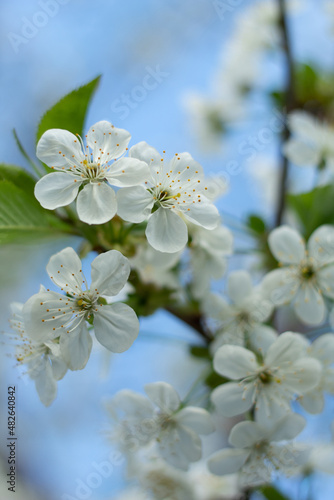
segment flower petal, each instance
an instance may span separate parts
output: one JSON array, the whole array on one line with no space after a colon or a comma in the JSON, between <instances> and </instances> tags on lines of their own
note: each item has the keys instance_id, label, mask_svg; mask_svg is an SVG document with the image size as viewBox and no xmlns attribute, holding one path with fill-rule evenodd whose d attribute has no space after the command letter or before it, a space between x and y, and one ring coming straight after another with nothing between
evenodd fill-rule
<instances>
[{"instance_id":1,"label":"flower petal","mask_svg":"<svg viewBox=\"0 0 334 500\"><path fill-rule=\"evenodd\" d=\"M328 366L334 363L334 333L328 333L322 335L315 340L311 345L311 356L317 359L326 366Z\"/></svg>"},{"instance_id":2,"label":"flower petal","mask_svg":"<svg viewBox=\"0 0 334 500\"><path fill-rule=\"evenodd\" d=\"M270 249L276 259L280 262L291 264L298 264L305 256L305 244L300 234L295 230L287 226L283 225L272 231L269 236L268 241Z\"/></svg>"},{"instance_id":3,"label":"flower petal","mask_svg":"<svg viewBox=\"0 0 334 500\"><path fill-rule=\"evenodd\" d=\"M126 221L137 223L142 222L149 217L154 203L152 195L142 186L136 186L136 187L120 189L117 193L117 203L118 207L117 212L120 217Z\"/></svg>"},{"instance_id":4,"label":"flower petal","mask_svg":"<svg viewBox=\"0 0 334 500\"><path fill-rule=\"evenodd\" d=\"M313 415L318 414L322 412L324 408L324 397L322 392L320 388L317 388L314 390L306 393L298 399L299 402L304 409L309 413Z\"/></svg>"},{"instance_id":5,"label":"flower petal","mask_svg":"<svg viewBox=\"0 0 334 500\"><path fill-rule=\"evenodd\" d=\"M79 294L82 290L83 277L82 270L82 264L80 259L72 247L67 247L51 257L46 267L46 270L51 280L60 288L71 294Z\"/></svg>"},{"instance_id":6,"label":"flower petal","mask_svg":"<svg viewBox=\"0 0 334 500\"><path fill-rule=\"evenodd\" d=\"M244 449L223 449L213 454L208 460L208 468L210 472L216 475L226 475L233 474L239 471L248 459L250 455L250 450Z\"/></svg>"},{"instance_id":7,"label":"flower petal","mask_svg":"<svg viewBox=\"0 0 334 500\"><path fill-rule=\"evenodd\" d=\"M41 362L38 371L34 375L34 379L37 392L42 403L47 407L53 402L56 397L57 393L57 383L53 377L52 370L50 363L48 359L44 358Z\"/></svg>"},{"instance_id":8,"label":"flower petal","mask_svg":"<svg viewBox=\"0 0 334 500\"><path fill-rule=\"evenodd\" d=\"M50 210L56 209L56 208L69 205L76 198L81 182L76 180L74 176L60 172L53 173L50 173L43 177L36 183L34 192L36 198L43 207Z\"/></svg>"},{"instance_id":9,"label":"flower petal","mask_svg":"<svg viewBox=\"0 0 334 500\"><path fill-rule=\"evenodd\" d=\"M86 326L83 320L69 333L63 333L60 338L60 347L62 355L68 366L72 370L79 370L84 368L89 358L92 347L92 339Z\"/></svg>"},{"instance_id":10,"label":"flower petal","mask_svg":"<svg viewBox=\"0 0 334 500\"><path fill-rule=\"evenodd\" d=\"M106 177L109 183L116 186L121 187L134 186L142 183L146 181L150 175L148 166L145 162L138 160L134 158L122 158L111 164L108 170Z\"/></svg>"},{"instance_id":11,"label":"flower petal","mask_svg":"<svg viewBox=\"0 0 334 500\"><path fill-rule=\"evenodd\" d=\"M266 325L258 325L255 329L247 333L248 341L251 347L251 349L260 352L262 356L266 355L270 346L276 341L278 337L278 333L272 328Z\"/></svg>"},{"instance_id":12,"label":"flower petal","mask_svg":"<svg viewBox=\"0 0 334 500\"><path fill-rule=\"evenodd\" d=\"M148 222L146 230L146 236L149 243L152 247L161 252L172 253L176 252L184 248L187 243L188 239L187 227L184 221L177 215L169 209L160 208L155 212L153 213Z\"/></svg>"},{"instance_id":13,"label":"flower petal","mask_svg":"<svg viewBox=\"0 0 334 500\"><path fill-rule=\"evenodd\" d=\"M296 273L293 269L287 268L285 269L277 269L270 272L265 276L262 282L261 287L263 295L267 297L277 306L290 303L293 299L299 287L300 283L296 275Z\"/></svg>"},{"instance_id":14,"label":"flower petal","mask_svg":"<svg viewBox=\"0 0 334 500\"><path fill-rule=\"evenodd\" d=\"M313 389L319 384L322 370L320 362L313 358L303 357L294 362L289 368L282 369L282 375L284 372L284 384L297 394L302 395Z\"/></svg>"},{"instance_id":15,"label":"flower petal","mask_svg":"<svg viewBox=\"0 0 334 500\"><path fill-rule=\"evenodd\" d=\"M211 398L219 414L220 414L226 417L231 417L245 412L251 408L253 404L254 385L250 383L246 391L240 384L233 382L226 383L216 388L212 391Z\"/></svg>"},{"instance_id":16,"label":"flower petal","mask_svg":"<svg viewBox=\"0 0 334 500\"><path fill-rule=\"evenodd\" d=\"M74 163L78 165L85 159L80 143L77 137L69 131L61 129L50 129L45 132L40 139L37 145L37 150L36 154L39 159L50 167L64 167L64 169L69 169Z\"/></svg>"},{"instance_id":17,"label":"flower petal","mask_svg":"<svg viewBox=\"0 0 334 500\"><path fill-rule=\"evenodd\" d=\"M233 427L229 436L228 440L230 444L236 448L247 448L252 446L259 441L263 440L264 436L263 429L255 422L246 421L244 422L240 422Z\"/></svg>"},{"instance_id":18,"label":"flower petal","mask_svg":"<svg viewBox=\"0 0 334 500\"><path fill-rule=\"evenodd\" d=\"M150 400L164 412L168 413L172 413L176 411L179 407L181 402L178 394L174 388L170 384L163 382L154 382L156 383L145 384L144 389Z\"/></svg>"},{"instance_id":19,"label":"flower petal","mask_svg":"<svg viewBox=\"0 0 334 500\"><path fill-rule=\"evenodd\" d=\"M87 143L92 150L94 162L105 163L113 159L118 158L125 152L131 137L130 133L128 131L114 127L109 121L100 121L93 125L89 130L86 137L87 139Z\"/></svg>"},{"instance_id":20,"label":"flower petal","mask_svg":"<svg viewBox=\"0 0 334 500\"><path fill-rule=\"evenodd\" d=\"M224 345L219 348L214 357L214 363L213 361L214 368L218 373L233 380L238 380L256 373L259 367L254 353L240 346L230 345Z\"/></svg>"},{"instance_id":21,"label":"flower petal","mask_svg":"<svg viewBox=\"0 0 334 500\"><path fill-rule=\"evenodd\" d=\"M326 313L326 309L323 297L316 289L314 286L305 284L300 287L297 293L294 303L294 309L299 319L304 323L310 325L318 325L322 323L325 319Z\"/></svg>"},{"instance_id":22,"label":"flower petal","mask_svg":"<svg viewBox=\"0 0 334 500\"><path fill-rule=\"evenodd\" d=\"M322 225L315 230L310 237L307 245L310 257L316 260L316 262L322 265L327 264L334 261L334 227L330 225Z\"/></svg>"},{"instance_id":23,"label":"flower petal","mask_svg":"<svg viewBox=\"0 0 334 500\"><path fill-rule=\"evenodd\" d=\"M327 265L321 269L317 272L317 284L323 294L331 298L332 299L334 299L334 265Z\"/></svg>"},{"instance_id":24,"label":"flower petal","mask_svg":"<svg viewBox=\"0 0 334 500\"><path fill-rule=\"evenodd\" d=\"M201 457L201 441L198 435L191 430L181 426L177 426L176 428L167 429L160 434L158 446L160 453L165 460L174 466L183 470L187 470L190 462L198 461Z\"/></svg>"},{"instance_id":25,"label":"flower petal","mask_svg":"<svg viewBox=\"0 0 334 500\"><path fill-rule=\"evenodd\" d=\"M55 356L51 355L49 357L51 361L52 365L52 373L55 380L60 380L63 378L67 371L67 365L63 359L59 356Z\"/></svg>"},{"instance_id":26,"label":"flower petal","mask_svg":"<svg viewBox=\"0 0 334 500\"><path fill-rule=\"evenodd\" d=\"M139 321L133 309L122 303L116 303L98 307L98 312L94 316L94 330L96 338L103 346L112 352L119 353L123 352L129 349L138 336L139 330Z\"/></svg>"},{"instance_id":27,"label":"flower petal","mask_svg":"<svg viewBox=\"0 0 334 500\"><path fill-rule=\"evenodd\" d=\"M207 411L202 408L194 407L186 407L177 413L174 418L178 423L189 428L198 434L204 434L204 435L212 433L214 430L214 425L210 415Z\"/></svg>"},{"instance_id":28,"label":"flower petal","mask_svg":"<svg viewBox=\"0 0 334 500\"><path fill-rule=\"evenodd\" d=\"M265 360L265 365L272 367L280 366L284 363L290 363L301 357L306 355L306 351L308 347L308 343L302 335L296 333L290 332L286 332L278 336L277 340L269 347Z\"/></svg>"},{"instance_id":29,"label":"flower petal","mask_svg":"<svg viewBox=\"0 0 334 500\"><path fill-rule=\"evenodd\" d=\"M276 424L269 434L270 438L269 440L277 442L285 440L291 440L295 438L304 428L306 424L306 420L300 415L293 413L289 413L289 414L281 418Z\"/></svg>"},{"instance_id":30,"label":"flower petal","mask_svg":"<svg viewBox=\"0 0 334 500\"><path fill-rule=\"evenodd\" d=\"M305 141L298 139L292 138L286 142L283 148L284 155L293 163L298 166L318 166L321 159L320 153L318 149L313 145L309 144Z\"/></svg>"},{"instance_id":31,"label":"flower petal","mask_svg":"<svg viewBox=\"0 0 334 500\"><path fill-rule=\"evenodd\" d=\"M70 321L73 315L70 298L69 299L58 293L50 291L48 292L41 292L32 296L24 305L23 312L24 323L27 335L34 340L44 342L48 342L61 334L64 330L68 321Z\"/></svg>"},{"instance_id":32,"label":"flower petal","mask_svg":"<svg viewBox=\"0 0 334 500\"><path fill-rule=\"evenodd\" d=\"M130 148L129 153L129 157L136 158L147 163L148 165L152 165L156 164L159 166L162 158L156 149L146 143L147 142L142 141L135 145Z\"/></svg>"},{"instance_id":33,"label":"flower petal","mask_svg":"<svg viewBox=\"0 0 334 500\"><path fill-rule=\"evenodd\" d=\"M250 296L253 290L252 280L248 272L241 270L239 271L235 271L230 274L228 278L228 294L230 298L235 305L240 306L244 300Z\"/></svg>"},{"instance_id":34,"label":"flower petal","mask_svg":"<svg viewBox=\"0 0 334 500\"><path fill-rule=\"evenodd\" d=\"M111 220L116 213L117 207L116 196L114 190L104 182L98 183L93 182L86 185L83 190L79 193L77 201L77 210L79 219L88 224L102 224Z\"/></svg>"},{"instance_id":35,"label":"flower petal","mask_svg":"<svg viewBox=\"0 0 334 500\"><path fill-rule=\"evenodd\" d=\"M91 278L92 280L91 289L97 289L100 295L113 296L117 295L123 288L130 274L130 265L128 259L122 255L118 250L111 250L97 256L93 261L91 265Z\"/></svg>"},{"instance_id":36,"label":"flower petal","mask_svg":"<svg viewBox=\"0 0 334 500\"><path fill-rule=\"evenodd\" d=\"M220 216L218 210L214 205L210 203L206 203L202 201L201 203L198 202L187 206L187 207L183 213L186 218L191 222L195 224L205 228L209 230L214 230L220 222Z\"/></svg>"}]
</instances>

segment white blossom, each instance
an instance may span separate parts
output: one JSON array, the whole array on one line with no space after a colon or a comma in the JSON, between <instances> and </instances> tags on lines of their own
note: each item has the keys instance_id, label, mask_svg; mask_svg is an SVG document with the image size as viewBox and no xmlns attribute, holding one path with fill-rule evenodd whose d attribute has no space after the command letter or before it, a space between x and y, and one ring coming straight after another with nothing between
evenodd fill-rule
<instances>
[{"instance_id":1,"label":"white blossom","mask_svg":"<svg viewBox=\"0 0 334 500\"><path fill-rule=\"evenodd\" d=\"M224 275L226 268L226 257L232 254L233 250L233 236L229 229L223 226L217 226L217 228L210 230L192 224L188 226L188 231L191 238L190 251L190 261L192 273L192 291L196 299L198 299L204 296L209 292L211 279L219 279Z\"/></svg>"},{"instance_id":2,"label":"white blossom","mask_svg":"<svg viewBox=\"0 0 334 500\"><path fill-rule=\"evenodd\" d=\"M229 417L243 413L251 409L255 404L255 412L256 420L262 425L268 425L290 411L290 403L296 395L303 395L317 386L320 380L322 367L319 361L305 355L305 345L302 337L298 334L287 332L278 337L271 345L261 361L251 350L240 346L224 345L219 348L214 357L214 368L219 374L234 381L226 383L213 390L211 397L218 412L224 416Z\"/></svg>"},{"instance_id":3,"label":"white blossom","mask_svg":"<svg viewBox=\"0 0 334 500\"><path fill-rule=\"evenodd\" d=\"M160 288L164 287L177 290L180 286L176 273L171 272L173 267L177 265L180 260L182 252L170 253L164 253L156 250L147 244L139 247L135 256L129 259L132 268L136 270L139 274L140 278L143 283L152 283Z\"/></svg>"},{"instance_id":4,"label":"white blossom","mask_svg":"<svg viewBox=\"0 0 334 500\"><path fill-rule=\"evenodd\" d=\"M229 437L229 443L235 448L220 450L210 457L208 464L209 469L213 474L222 475L239 472L239 480L242 485L253 486L268 483L274 474L281 473L290 476L299 472L302 459L306 460L305 448L286 442L296 437L303 429L306 422L299 414L289 414L277 421L274 426L264 428L256 422L247 421L239 423L233 427Z\"/></svg>"},{"instance_id":5,"label":"white blossom","mask_svg":"<svg viewBox=\"0 0 334 500\"><path fill-rule=\"evenodd\" d=\"M26 303L23 310L24 320L28 334L37 341L46 342L58 337L61 353L71 370L83 369L88 360L92 346L92 339L88 330L86 322L93 322L96 339L105 347L112 352L122 352L128 349L137 337L139 329L139 322L133 310L125 304L115 303L107 304L103 297L116 296L123 288L129 275L130 267L128 260L119 252L115 250L108 251L96 257L92 262L91 283L89 288L82 271L82 265L77 253L69 247L51 257L47 267L48 274L53 283L63 291L65 295L52 291L43 291L31 297Z\"/></svg>"},{"instance_id":6,"label":"white blossom","mask_svg":"<svg viewBox=\"0 0 334 500\"><path fill-rule=\"evenodd\" d=\"M281 268L270 272L265 277L262 284L263 290L276 306L293 302L294 309L299 319L306 324L317 325L324 321L326 313L324 296L334 299L334 226L324 225L317 228L310 237L307 246L299 233L295 230L287 226L281 226L270 233L268 241L271 252L278 261Z\"/></svg>"},{"instance_id":7,"label":"white blossom","mask_svg":"<svg viewBox=\"0 0 334 500\"><path fill-rule=\"evenodd\" d=\"M150 169L150 174L145 182L145 186L140 186L122 189L117 193L118 215L127 221L138 223L148 219L147 227L145 234L150 245L159 252L174 253L183 249L188 241L188 232L185 220L208 229L213 229L218 225L219 217L217 209L205 196L206 192L202 167L187 153L177 154L170 162L166 162L155 149L144 142L140 142L129 150L129 156L146 162Z\"/></svg>"},{"instance_id":8,"label":"white blossom","mask_svg":"<svg viewBox=\"0 0 334 500\"><path fill-rule=\"evenodd\" d=\"M214 293L209 294L204 302L204 311L208 316L217 320L218 326L214 342L214 350L224 344L249 345L256 345L260 342L263 348L266 338L269 342L275 339L276 335L271 328L263 324L270 316L273 310L272 303L265 296L259 287L254 287L252 283L251 277L247 271L240 270L230 273L227 282L227 293L231 303L228 303L221 295Z\"/></svg>"},{"instance_id":9,"label":"white blossom","mask_svg":"<svg viewBox=\"0 0 334 500\"><path fill-rule=\"evenodd\" d=\"M37 157L51 168L60 171L55 173L48 174L38 181L35 188L35 196L43 207L51 210L60 207L68 205L77 198L77 210L79 219L89 224L102 224L113 218L117 209L116 195L111 185L119 187L138 185L148 176L148 169L145 163L134 158L119 158L126 152L131 136L126 130L116 128L110 123L106 121L100 121L91 127L86 136L86 147L80 136L75 136L71 132L60 129L50 129L43 134L37 145Z\"/></svg>"},{"instance_id":10,"label":"white blossom","mask_svg":"<svg viewBox=\"0 0 334 500\"><path fill-rule=\"evenodd\" d=\"M327 166L334 171L334 129L328 124L320 122L313 116L303 111L295 111L289 115L288 124L292 135L285 144L283 150L287 158L296 165L301 166L313 166L318 167Z\"/></svg>"},{"instance_id":11,"label":"white blossom","mask_svg":"<svg viewBox=\"0 0 334 500\"><path fill-rule=\"evenodd\" d=\"M201 458L201 441L198 434L208 434L215 430L209 413L201 408L189 406L183 408L178 394L172 386L162 381L145 385L145 391L149 399L130 390L122 390L111 400L108 406L110 412L117 424L111 438L118 441L124 453L130 453L156 440L159 453L168 463L180 469L187 470L190 462L195 462Z\"/></svg>"},{"instance_id":12,"label":"white blossom","mask_svg":"<svg viewBox=\"0 0 334 500\"><path fill-rule=\"evenodd\" d=\"M51 340L47 342L41 342L33 340L27 336L22 313L24 304L18 303L11 303L12 318L10 320L10 324L12 328L16 333L15 337L10 338L15 343L16 351L16 358L19 364L27 366L27 374L34 380L37 391L41 401L45 406L49 406L55 398L57 393L57 381L63 378L67 370L67 366L61 355L59 345L57 342Z\"/></svg>"},{"instance_id":13,"label":"white blossom","mask_svg":"<svg viewBox=\"0 0 334 500\"><path fill-rule=\"evenodd\" d=\"M311 390L306 392L298 399L306 411L312 414L317 414L322 412L324 407L324 397L323 393L326 392L334 394L334 367L331 366L334 364L334 333L328 333L320 336L311 344L308 346L306 343L307 354L312 358L318 360L322 367L321 376L318 385Z\"/></svg>"}]
</instances>

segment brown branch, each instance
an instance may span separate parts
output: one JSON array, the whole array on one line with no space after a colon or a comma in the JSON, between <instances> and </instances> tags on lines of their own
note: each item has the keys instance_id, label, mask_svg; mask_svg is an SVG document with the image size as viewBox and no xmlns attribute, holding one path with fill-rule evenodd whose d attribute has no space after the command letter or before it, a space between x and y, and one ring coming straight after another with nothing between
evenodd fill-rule
<instances>
[{"instance_id":1,"label":"brown branch","mask_svg":"<svg viewBox=\"0 0 334 500\"><path fill-rule=\"evenodd\" d=\"M286 99L285 118L285 123L282 135L282 142L285 142L289 138L290 134L287 124L287 116L296 106L295 90L294 67L289 33L287 24L286 5L286 0L277 0L279 8L279 24L281 28L282 38L282 44L285 55L287 68L287 78L285 92ZM281 177L280 179L278 200L275 223L275 228L281 224L284 211L288 177L288 167L289 167L287 158L282 155Z\"/></svg>"}]
</instances>

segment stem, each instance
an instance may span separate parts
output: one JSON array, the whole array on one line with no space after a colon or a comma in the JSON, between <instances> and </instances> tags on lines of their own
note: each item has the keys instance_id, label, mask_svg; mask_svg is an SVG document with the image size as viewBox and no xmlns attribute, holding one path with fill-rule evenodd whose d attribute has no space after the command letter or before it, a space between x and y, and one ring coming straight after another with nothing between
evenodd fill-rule
<instances>
[{"instance_id":1,"label":"stem","mask_svg":"<svg viewBox=\"0 0 334 500\"><path fill-rule=\"evenodd\" d=\"M287 124L286 117L296 106L295 92L294 71L290 40L287 24L286 5L286 0L277 0L279 8L279 24L281 28L283 49L285 54L287 69L287 77L285 93L286 97L285 119L284 128L282 134L282 142L285 142L289 138L290 134ZM281 224L285 206L285 196L287 188L288 172L288 159L282 155L281 174L279 189L278 202L275 223L275 228Z\"/></svg>"}]
</instances>

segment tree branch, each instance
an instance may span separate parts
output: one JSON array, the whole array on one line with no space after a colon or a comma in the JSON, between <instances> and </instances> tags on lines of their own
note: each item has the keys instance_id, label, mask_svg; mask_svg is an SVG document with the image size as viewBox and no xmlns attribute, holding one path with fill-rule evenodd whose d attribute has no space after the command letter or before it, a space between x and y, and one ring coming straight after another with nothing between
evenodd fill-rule
<instances>
[{"instance_id":1,"label":"tree branch","mask_svg":"<svg viewBox=\"0 0 334 500\"><path fill-rule=\"evenodd\" d=\"M284 128L282 134L282 142L285 142L289 138L290 134L286 120L287 116L296 106L295 92L294 69L290 40L287 23L286 6L286 0L277 0L279 8L279 24L281 28L282 38L282 44L285 55L287 68L287 75L285 93L286 97L285 120ZM285 197L287 188L288 172L288 159L282 155L281 177L280 179L277 208L275 222L275 228L281 224L285 206Z\"/></svg>"}]
</instances>

